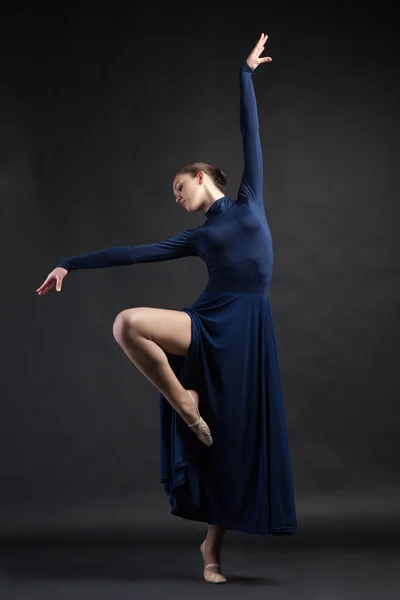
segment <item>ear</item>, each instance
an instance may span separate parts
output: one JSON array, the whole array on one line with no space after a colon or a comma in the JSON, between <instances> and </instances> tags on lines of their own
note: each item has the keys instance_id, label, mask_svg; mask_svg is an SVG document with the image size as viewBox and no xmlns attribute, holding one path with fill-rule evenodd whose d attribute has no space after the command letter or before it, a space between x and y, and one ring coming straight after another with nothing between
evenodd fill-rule
<instances>
[{"instance_id":1,"label":"ear","mask_svg":"<svg viewBox=\"0 0 400 600\"><path fill-rule=\"evenodd\" d=\"M197 174L198 180L199 178L199 182L200 186L204 181L204 178L205 174L203 170L202 172L201 169Z\"/></svg>"}]
</instances>

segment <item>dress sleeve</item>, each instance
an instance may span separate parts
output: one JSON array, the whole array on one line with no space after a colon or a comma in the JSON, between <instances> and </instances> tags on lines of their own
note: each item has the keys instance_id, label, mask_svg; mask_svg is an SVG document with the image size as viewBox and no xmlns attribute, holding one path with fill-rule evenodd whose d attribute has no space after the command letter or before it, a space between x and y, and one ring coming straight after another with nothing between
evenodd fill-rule
<instances>
[{"instance_id":1,"label":"dress sleeve","mask_svg":"<svg viewBox=\"0 0 400 600\"><path fill-rule=\"evenodd\" d=\"M68 272L79 269L100 268L136 264L134 263L156 262L177 259L183 257L196 255L196 250L193 243L193 236L194 228L187 229L175 236L163 241L148 244L132 246L132 245L107 248L99 251L67 258L60 262L57 266L65 268Z\"/></svg>"},{"instance_id":2,"label":"dress sleeve","mask_svg":"<svg viewBox=\"0 0 400 600\"><path fill-rule=\"evenodd\" d=\"M259 133L259 125L256 99L252 79L252 70L245 61L241 67L240 72L240 126L242 137L244 160L244 170L238 193L238 200L247 203L254 203L264 210L263 193L263 163L261 145Z\"/></svg>"}]
</instances>

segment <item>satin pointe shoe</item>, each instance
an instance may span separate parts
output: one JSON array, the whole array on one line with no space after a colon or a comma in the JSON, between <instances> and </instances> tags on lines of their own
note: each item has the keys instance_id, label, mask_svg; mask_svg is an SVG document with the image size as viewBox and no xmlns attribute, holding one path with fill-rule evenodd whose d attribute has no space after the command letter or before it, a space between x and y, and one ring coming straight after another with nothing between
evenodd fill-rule
<instances>
[{"instance_id":1,"label":"satin pointe shoe","mask_svg":"<svg viewBox=\"0 0 400 600\"><path fill-rule=\"evenodd\" d=\"M205 564L205 548L206 540L200 545L200 550L203 556L204 564L204 578L207 583L226 583L227 581L226 577L221 573L221 568L220 564L216 563L211 563Z\"/></svg>"},{"instance_id":2,"label":"satin pointe shoe","mask_svg":"<svg viewBox=\"0 0 400 600\"><path fill-rule=\"evenodd\" d=\"M193 423L188 425L192 430L193 432L201 442L210 447L213 443L213 441L210 430L206 422L201 417L199 412L198 407L193 396L188 389L188 392L192 400L194 406L198 414L199 418Z\"/></svg>"}]
</instances>

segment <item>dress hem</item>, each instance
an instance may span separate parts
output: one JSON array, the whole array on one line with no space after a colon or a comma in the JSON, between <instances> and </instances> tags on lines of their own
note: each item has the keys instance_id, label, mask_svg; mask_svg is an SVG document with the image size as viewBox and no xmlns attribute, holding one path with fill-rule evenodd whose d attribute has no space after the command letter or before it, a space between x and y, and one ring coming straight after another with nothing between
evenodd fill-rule
<instances>
[{"instance_id":1,"label":"dress hem","mask_svg":"<svg viewBox=\"0 0 400 600\"><path fill-rule=\"evenodd\" d=\"M265 530L256 530L250 527L243 526L216 518L208 516L206 517L182 515L178 506L174 492L178 488L182 486L186 483L186 479L184 476L184 480L173 486L171 491L165 491L166 495L169 496L171 508L170 514L183 519L196 522L203 522L209 524L214 524L219 525L227 529L249 534L265 536L270 535L274 536L289 535L296 535L298 532L298 528L293 526L282 527ZM197 499L187 494L184 499L197 507L201 507ZM168 484L168 479L161 479L160 482L165 485Z\"/></svg>"},{"instance_id":2,"label":"dress hem","mask_svg":"<svg viewBox=\"0 0 400 600\"><path fill-rule=\"evenodd\" d=\"M271 529L263 531L255 530L250 527L241 526L234 523L227 522L220 519L208 518L207 519L183 516L178 512L171 509L171 515L187 520L198 522L204 522L208 524L214 524L219 525L229 530L232 530L253 535L267 536L268 535L276 536L289 535L297 535L298 531L298 527L292 527Z\"/></svg>"}]
</instances>

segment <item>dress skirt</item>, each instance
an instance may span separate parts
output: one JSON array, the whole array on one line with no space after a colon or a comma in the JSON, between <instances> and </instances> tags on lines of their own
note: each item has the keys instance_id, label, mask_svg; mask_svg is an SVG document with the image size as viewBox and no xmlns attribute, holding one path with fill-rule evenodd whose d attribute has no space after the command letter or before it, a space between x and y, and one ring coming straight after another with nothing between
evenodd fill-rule
<instances>
[{"instance_id":1,"label":"dress skirt","mask_svg":"<svg viewBox=\"0 0 400 600\"><path fill-rule=\"evenodd\" d=\"M168 361L183 387L196 390L199 395L199 411L210 428L214 443L210 448L202 444L161 393L159 396L160 408L160 437L161 479L171 507L171 514L186 519L218 524L230 529L257 535L284 535L297 533L297 525L287 431L273 321L269 297L265 294L224 292L204 290L191 307L180 309L191 316L191 343L186 357L167 353Z\"/></svg>"}]
</instances>

